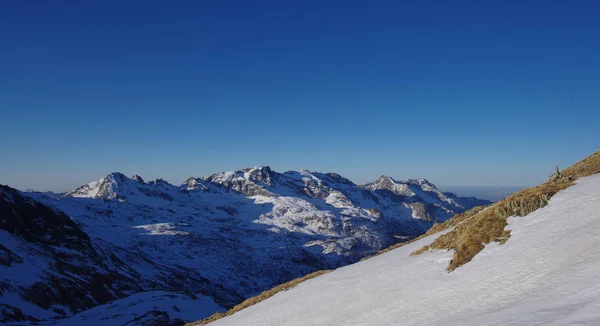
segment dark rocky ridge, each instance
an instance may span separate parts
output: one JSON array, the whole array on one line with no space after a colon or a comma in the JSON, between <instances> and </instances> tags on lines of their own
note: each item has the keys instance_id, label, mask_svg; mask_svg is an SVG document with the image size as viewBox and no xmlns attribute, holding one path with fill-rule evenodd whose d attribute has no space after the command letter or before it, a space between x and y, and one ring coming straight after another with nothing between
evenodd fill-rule
<instances>
[{"instance_id":1,"label":"dark rocky ridge","mask_svg":"<svg viewBox=\"0 0 600 326\"><path fill-rule=\"evenodd\" d=\"M4 282L0 283L0 295L7 291L19 293L25 300L46 309L51 309L60 315L65 314L64 309L52 306L65 306L76 312L116 299L141 290L134 280L123 276L118 272L108 267L102 258L94 249L87 234L80 229L70 218L60 211L56 211L30 198L23 196L14 189L0 185L0 229L25 242L27 248L37 255L47 258L49 263L44 279L27 286L20 286ZM31 252L14 252L3 246L3 265L24 264L24 257ZM26 320L29 318L20 315L17 308L11 308L4 304L3 314ZM76 279L71 275L77 275Z\"/></svg>"}]
</instances>

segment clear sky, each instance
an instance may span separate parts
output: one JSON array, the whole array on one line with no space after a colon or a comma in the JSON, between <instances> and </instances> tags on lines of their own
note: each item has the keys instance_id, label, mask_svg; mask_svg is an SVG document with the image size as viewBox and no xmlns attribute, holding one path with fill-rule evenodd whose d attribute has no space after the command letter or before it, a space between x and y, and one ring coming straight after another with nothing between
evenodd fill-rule
<instances>
[{"instance_id":1,"label":"clear sky","mask_svg":"<svg viewBox=\"0 0 600 326\"><path fill-rule=\"evenodd\" d=\"M265 164L278 171L303 168L324 172L335 171L360 184L386 174L401 179L424 176L439 185L533 185L545 180L555 165L566 167L600 148L600 1L585 1L239 1L3 1L0 6L0 183L23 189L64 191L116 171L151 179L160 177L179 185L186 177Z\"/></svg>"}]
</instances>

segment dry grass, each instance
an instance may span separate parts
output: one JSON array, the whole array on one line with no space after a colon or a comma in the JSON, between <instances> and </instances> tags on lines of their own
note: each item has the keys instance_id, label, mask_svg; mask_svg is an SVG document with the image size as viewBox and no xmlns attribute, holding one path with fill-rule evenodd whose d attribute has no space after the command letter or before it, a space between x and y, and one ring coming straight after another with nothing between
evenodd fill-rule
<instances>
[{"instance_id":1,"label":"dry grass","mask_svg":"<svg viewBox=\"0 0 600 326\"><path fill-rule=\"evenodd\" d=\"M582 177L600 173L600 151L598 151L581 161L564 170L562 173L573 178Z\"/></svg>"},{"instance_id":2,"label":"dry grass","mask_svg":"<svg viewBox=\"0 0 600 326\"><path fill-rule=\"evenodd\" d=\"M478 213L482 210L488 206L478 206L460 214L455 215L450 219L442 223L436 223L424 234L411 240L395 244L382 250L371 256L361 259L361 261L367 260L371 258L406 245L419 240L423 238L454 226L462 221L467 219Z\"/></svg>"},{"instance_id":3,"label":"dry grass","mask_svg":"<svg viewBox=\"0 0 600 326\"><path fill-rule=\"evenodd\" d=\"M449 228L457 225L461 222L470 218L479 213L490 205L484 206L478 206L460 214L455 215L450 219L442 223L436 223L421 237L425 237L439 232L445 230Z\"/></svg>"},{"instance_id":4,"label":"dry grass","mask_svg":"<svg viewBox=\"0 0 600 326\"><path fill-rule=\"evenodd\" d=\"M269 298L280 292L290 289L305 281L330 272L330 270L322 270L307 275L303 277L295 279L286 283L279 285L267 291L262 292L260 295L247 299L238 305L224 313L218 312L203 320L187 324L187 326L204 325L220 319L231 315L237 312L256 304Z\"/></svg>"},{"instance_id":5,"label":"dry grass","mask_svg":"<svg viewBox=\"0 0 600 326\"><path fill-rule=\"evenodd\" d=\"M412 255L417 255L432 249L454 250L454 256L447 270L451 271L471 261L473 257L483 249L485 244L496 242L505 243L510 236L510 231L504 229L507 225L506 219L510 216L524 216L538 209L547 205L549 199L558 192L572 185L575 179L593 174L600 173L600 150L585 159L562 171L556 180L546 182L539 186L526 189L518 192L494 204L488 209L482 211L479 207L457 216L429 231L426 236L453 226L457 227L453 230L440 236L432 243L412 253Z\"/></svg>"}]
</instances>

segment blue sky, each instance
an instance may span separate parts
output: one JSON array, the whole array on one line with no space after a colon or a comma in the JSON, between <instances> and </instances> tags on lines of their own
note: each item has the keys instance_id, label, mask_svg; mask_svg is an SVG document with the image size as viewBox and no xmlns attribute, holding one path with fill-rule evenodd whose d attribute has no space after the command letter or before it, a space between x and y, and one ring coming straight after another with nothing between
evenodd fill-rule
<instances>
[{"instance_id":1,"label":"blue sky","mask_svg":"<svg viewBox=\"0 0 600 326\"><path fill-rule=\"evenodd\" d=\"M557 1L541 4L537 1L349 1L138 1L71 1L49 2L14 1L0 5L0 129L4 132L0 145L0 183L22 188L63 191L116 171L151 179L161 177L177 185L188 177L257 165L269 165L277 171L305 168L322 172L335 171L357 182L369 181L384 173L398 178L425 177L439 185L533 185L545 180L556 164L564 168L597 150L600 138L600 36L599 4L594 1Z\"/></svg>"}]
</instances>

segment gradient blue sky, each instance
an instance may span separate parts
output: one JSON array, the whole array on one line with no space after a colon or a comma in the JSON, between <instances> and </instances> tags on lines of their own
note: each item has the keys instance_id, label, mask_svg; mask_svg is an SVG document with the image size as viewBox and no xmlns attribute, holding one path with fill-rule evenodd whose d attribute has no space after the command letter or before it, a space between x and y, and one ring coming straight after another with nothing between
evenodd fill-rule
<instances>
[{"instance_id":1,"label":"gradient blue sky","mask_svg":"<svg viewBox=\"0 0 600 326\"><path fill-rule=\"evenodd\" d=\"M116 171L151 179L161 177L177 185L188 177L257 165L269 165L277 171L305 168L322 172L335 171L357 182L371 181L383 173L397 178L424 177L439 185L530 185L545 180L556 164L564 168L600 148L600 3L595 1L412 1L119 1L3 1L0 5L0 148L0 183L20 188L63 191Z\"/></svg>"}]
</instances>

